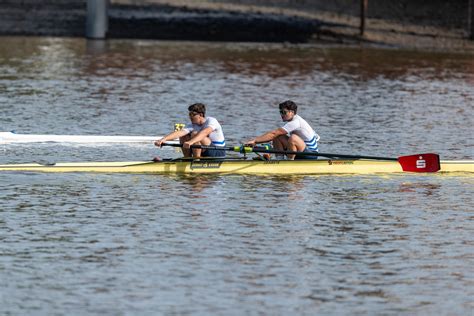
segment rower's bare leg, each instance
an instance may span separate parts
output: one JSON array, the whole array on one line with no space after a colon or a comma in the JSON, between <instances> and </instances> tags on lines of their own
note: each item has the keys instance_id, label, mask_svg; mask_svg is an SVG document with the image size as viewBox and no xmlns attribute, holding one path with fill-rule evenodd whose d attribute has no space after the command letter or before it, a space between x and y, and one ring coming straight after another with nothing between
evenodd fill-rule
<instances>
[{"instance_id":1,"label":"rower's bare leg","mask_svg":"<svg viewBox=\"0 0 474 316\"><path fill-rule=\"evenodd\" d=\"M195 143L195 145L208 146L209 146L212 144L211 140L207 137L206 137L199 142ZM200 158L202 154L202 149L193 149L193 157L198 158ZM193 136L194 138L194 135Z\"/></svg>"},{"instance_id":2,"label":"rower's bare leg","mask_svg":"<svg viewBox=\"0 0 474 316\"><path fill-rule=\"evenodd\" d=\"M183 155L184 153L185 157L189 157L200 158L201 156L201 151L203 150L194 148L192 149L184 149L183 147ZM197 135L198 132L194 131L184 137L189 137L184 141L188 141ZM201 143L199 142L197 142L192 145L201 145ZM181 137L180 140L180 142L182 145L181 141Z\"/></svg>"},{"instance_id":3,"label":"rower's bare leg","mask_svg":"<svg viewBox=\"0 0 474 316\"><path fill-rule=\"evenodd\" d=\"M212 144L211 140L208 138L210 137L206 137L201 140L201 141L196 143L196 145L207 146L211 146ZM193 149L193 156L196 157L201 157L202 151L202 149ZM199 154L199 156L196 155Z\"/></svg>"},{"instance_id":4,"label":"rower's bare leg","mask_svg":"<svg viewBox=\"0 0 474 316\"><path fill-rule=\"evenodd\" d=\"M281 135L277 137L272 141L274 150L280 151L284 151L287 149L288 145L288 139L289 139L287 135ZM277 154L275 155L277 159L281 159L285 156L281 154Z\"/></svg>"},{"instance_id":5,"label":"rower's bare leg","mask_svg":"<svg viewBox=\"0 0 474 316\"><path fill-rule=\"evenodd\" d=\"M184 136L179 138L179 141L181 145L185 142L191 139L191 136L192 135L188 134ZM188 149L181 148L183 153L183 156L186 157L191 157L191 151L192 150Z\"/></svg>"},{"instance_id":6,"label":"rower's bare leg","mask_svg":"<svg viewBox=\"0 0 474 316\"><path fill-rule=\"evenodd\" d=\"M290 151L295 151L302 152L305 150L306 146L306 145L302 139L297 135L294 134L290 136L288 140L288 145L287 150ZM294 155L287 155L288 159L290 160L294 160L296 155L292 154Z\"/></svg>"}]
</instances>

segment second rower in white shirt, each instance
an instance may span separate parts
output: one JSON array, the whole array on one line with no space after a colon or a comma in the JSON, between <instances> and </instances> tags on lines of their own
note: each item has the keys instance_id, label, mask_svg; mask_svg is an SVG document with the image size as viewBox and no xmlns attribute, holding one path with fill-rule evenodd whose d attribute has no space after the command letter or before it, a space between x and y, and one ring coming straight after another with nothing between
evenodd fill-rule
<instances>
[{"instance_id":1,"label":"second rower in white shirt","mask_svg":"<svg viewBox=\"0 0 474 316\"><path fill-rule=\"evenodd\" d=\"M318 153L318 142L320 137L306 121L297 114L297 105L292 101L289 100L279 104L280 114L284 124L282 127L272 130L252 139L248 140L244 143L249 146L254 146L259 143L272 142L274 150L285 151L312 152ZM300 159L316 159L319 157L315 156L305 155L299 156L292 154L288 154L287 157L289 160Z\"/></svg>"}]
</instances>

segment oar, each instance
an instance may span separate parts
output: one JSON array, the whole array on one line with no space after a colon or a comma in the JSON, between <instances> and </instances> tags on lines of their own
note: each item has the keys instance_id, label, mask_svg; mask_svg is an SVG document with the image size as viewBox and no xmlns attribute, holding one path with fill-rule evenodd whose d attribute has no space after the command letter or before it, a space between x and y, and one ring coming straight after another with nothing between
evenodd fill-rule
<instances>
[{"instance_id":1,"label":"oar","mask_svg":"<svg viewBox=\"0 0 474 316\"><path fill-rule=\"evenodd\" d=\"M401 156L397 158L389 157L358 155L337 154L331 153L306 152L288 151L282 151L270 149L267 147L247 147L243 146L223 147L212 146L192 145L191 149L210 149L230 151L242 153L263 153L288 155L307 156L320 157L354 159L364 159L388 161L398 161L404 171L415 172L436 172L440 170L440 162L439 155L433 153L415 154L416 155ZM182 144L164 143L163 146L182 147Z\"/></svg>"}]
</instances>

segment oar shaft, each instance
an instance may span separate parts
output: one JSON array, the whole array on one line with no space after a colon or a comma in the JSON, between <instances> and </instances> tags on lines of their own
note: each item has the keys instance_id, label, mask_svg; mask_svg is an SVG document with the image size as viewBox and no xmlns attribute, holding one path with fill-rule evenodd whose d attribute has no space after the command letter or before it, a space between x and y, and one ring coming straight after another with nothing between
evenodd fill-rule
<instances>
[{"instance_id":1,"label":"oar shaft","mask_svg":"<svg viewBox=\"0 0 474 316\"><path fill-rule=\"evenodd\" d=\"M359 159L367 159L382 160L397 161L397 158L387 157L372 156L354 155L341 154L331 153L307 152L289 151L281 151L256 147L254 147L252 151L261 153L282 154L288 155L307 156L318 156L330 158L338 157L336 158Z\"/></svg>"},{"instance_id":2,"label":"oar shaft","mask_svg":"<svg viewBox=\"0 0 474 316\"><path fill-rule=\"evenodd\" d=\"M206 146L200 145L192 145L191 148L194 149L212 149L230 151L238 152L243 153L266 153L275 154L290 155L319 157L336 158L359 159L387 160L385 161L397 161L399 158L373 156L355 155L328 153L307 152L289 151L284 151L269 149L266 147L244 147L240 146L228 147ZM163 143L163 146L182 147L182 144Z\"/></svg>"},{"instance_id":3,"label":"oar shaft","mask_svg":"<svg viewBox=\"0 0 474 316\"><path fill-rule=\"evenodd\" d=\"M285 151L274 150L266 147L245 147L241 146L231 147L222 147L210 146L192 145L191 148L210 149L233 151L243 153L266 153L279 154L305 156L319 156L331 158L362 159L390 161L398 161L400 164L403 171L414 172L436 172L440 170L440 164L439 155L431 153L418 154L407 156L402 156L397 158L373 156L355 155L324 153L307 152ZM175 144L165 143L164 146L182 147L182 144Z\"/></svg>"}]
</instances>

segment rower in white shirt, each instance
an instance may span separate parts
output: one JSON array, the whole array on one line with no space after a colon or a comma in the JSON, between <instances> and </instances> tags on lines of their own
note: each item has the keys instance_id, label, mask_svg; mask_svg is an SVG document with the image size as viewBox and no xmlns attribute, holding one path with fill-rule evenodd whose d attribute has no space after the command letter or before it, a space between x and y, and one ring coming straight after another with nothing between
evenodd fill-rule
<instances>
[{"instance_id":1,"label":"rower in white shirt","mask_svg":"<svg viewBox=\"0 0 474 316\"><path fill-rule=\"evenodd\" d=\"M283 126L274 130L265 133L244 143L249 146L254 146L259 143L263 143L271 141L273 144L274 150L281 151L318 152L318 142L320 137L306 121L297 114L297 105L292 101L289 100L279 104L280 114L284 124ZM299 156L292 154L288 154L287 157L290 160L299 159L317 159L317 156L313 156L309 155L305 156Z\"/></svg>"},{"instance_id":2,"label":"rower in white shirt","mask_svg":"<svg viewBox=\"0 0 474 316\"><path fill-rule=\"evenodd\" d=\"M218 121L214 117L205 117L206 107L203 103L196 103L188 106L189 116L191 123L187 125L181 130L175 131L154 142L156 146L160 147L167 141L179 138L182 148L184 156L197 158L202 157L225 157L226 150L222 149L202 149L194 148L191 150L191 145L196 145L218 147L225 147L225 139L222 128Z\"/></svg>"}]
</instances>

